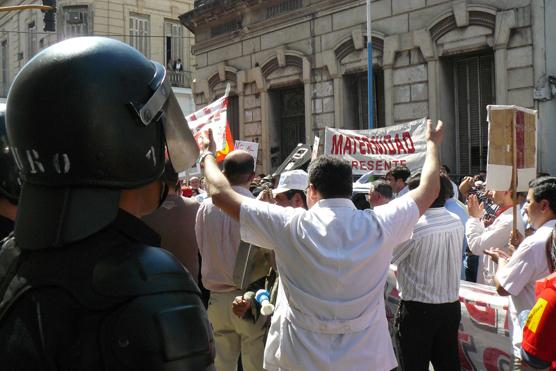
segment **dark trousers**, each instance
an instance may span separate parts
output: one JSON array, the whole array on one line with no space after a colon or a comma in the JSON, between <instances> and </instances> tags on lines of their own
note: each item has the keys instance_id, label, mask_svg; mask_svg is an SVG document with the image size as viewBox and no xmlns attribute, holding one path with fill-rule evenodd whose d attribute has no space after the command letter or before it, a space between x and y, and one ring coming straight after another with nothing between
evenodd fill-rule
<instances>
[{"instance_id":1,"label":"dark trousers","mask_svg":"<svg viewBox=\"0 0 556 371\"><path fill-rule=\"evenodd\" d=\"M460 370L458 347L458 331L461 318L461 309L459 301L445 304L431 304L401 300L395 319L395 334L400 366L403 371L429 371L429 362L431 362L435 370L440 371Z\"/></svg>"}]
</instances>

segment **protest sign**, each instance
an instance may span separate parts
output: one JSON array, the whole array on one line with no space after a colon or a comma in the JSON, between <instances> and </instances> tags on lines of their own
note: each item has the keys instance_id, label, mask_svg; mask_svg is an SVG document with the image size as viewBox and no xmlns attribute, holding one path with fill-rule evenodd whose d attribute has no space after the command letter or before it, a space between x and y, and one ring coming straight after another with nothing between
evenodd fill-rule
<instances>
[{"instance_id":1,"label":"protest sign","mask_svg":"<svg viewBox=\"0 0 556 371\"><path fill-rule=\"evenodd\" d=\"M426 153L426 122L424 118L407 123L375 129L357 130L337 129L327 127L325 133L324 154L332 155L344 158L351 163L353 174L362 174L374 170L384 174L397 165L406 166L413 172L421 168L424 162Z\"/></svg>"},{"instance_id":2,"label":"protest sign","mask_svg":"<svg viewBox=\"0 0 556 371\"><path fill-rule=\"evenodd\" d=\"M459 293L461 308L461 320L458 335L458 342L461 370L468 371L485 370L490 371L511 370L512 346L509 329L508 297L499 296L494 287L469 282L461 280ZM394 318L400 301L399 293L396 288L396 279L395 275L396 267L392 265L385 286L385 298L386 312L390 333L393 339Z\"/></svg>"},{"instance_id":3,"label":"protest sign","mask_svg":"<svg viewBox=\"0 0 556 371\"><path fill-rule=\"evenodd\" d=\"M209 129L212 129L214 140L216 144L216 158L219 162L223 160L227 154L234 149L233 140L227 118L227 111L229 86L227 87L225 95L207 106L191 114L186 117L189 127L193 134L196 141L198 141L200 135Z\"/></svg>"},{"instance_id":4,"label":"protest sign","mask_svg":"<svg viewBox=\"0 0 556 371\"><path fill-rule=\"evenodd\" d=\"M515 106L489 105L487 107L489 126L489 140L487 166L487 189L503 191L513 189L519 192L527 191L529 181L536 178L537 138L536 134L537 126L537 111ZM512 183L512 176L515 176L515 187Z\"/></svg>"},{"instance_id":5,"label":"protest sign","mask_svg":"<svg viewBox=\"0 0 556 371\"><path fill-rule=\"evenodd\" d=\"M234 144L234 148L243 150L249 153L253 156L254 160L255 168L256 168L258 152L259 143L255 142L244 141L236 140Z\"/></svg>"}]
</instances>

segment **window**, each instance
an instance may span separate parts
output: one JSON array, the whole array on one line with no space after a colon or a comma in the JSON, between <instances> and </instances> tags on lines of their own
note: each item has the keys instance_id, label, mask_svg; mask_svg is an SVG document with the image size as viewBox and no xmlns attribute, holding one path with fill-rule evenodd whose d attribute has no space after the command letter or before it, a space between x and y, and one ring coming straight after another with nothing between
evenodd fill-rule
<instances>
[{"instance_id":1,"label":"window","mask_svg":"<svg viewBox=\"0 0 556 371\"><path fill-rule=\"evenodd\" d=\"M344 117L345 127L352 129L369 129L368 114L368 81L367 72L345 75L346 100L345 101L346 107L345 111L348 116ZM384 109L384 88L383 71L375 68L373 71L373 106L374 128L385 126Z\"/></svg>"},{"instance_id":2,"label":"window","mask_svg":"<svg viewBox=\"0 0 556 371\"><path fill-rule=\"evenodd\" d=\"M488 128L486 106L494 103L494 85L494 59L492 54L455 59L454 64L454 78L456 129L456 153L457 173L464 175L478 174L479 170L486 168L488 144Z\"/></svg>"},{"instance_id":3,"label":"window","mask_svg":"<svg viewBox=\"0 0 556 371\"><path fill-rule=\"evenodd\" d=\"M130 22L129 26L130 38L130 45L134 47L141 52L147 57L151 56L150 55L150 23L148 17L141 16L137 15L130 15Z\"/></svg>"},{"instance_id":4,"label":"window","mask_svg":"<svg viewBox=\"0 0 556 371\"><path fill-rule=\"evenodd\" d=\"M31 21L33 22L28 23L27 32L27 53L28 59L32 58L32 56L36 53L37 49L37 29L35 21Z\"/></svg>"},{"instance_id":5,"label":"window","mask_svg":"<svg viewBox=\"0 0 556 371\"><path fill-rule=\"evenodd\" d=\"M165 22L165 59L168 67L172 67L172 69L175 69L175 63L179 60L182 62L182 69L186 71L188 66L183 65L184 64L183 51L183 34L184 30L182 25L176 22Z\"/></svg>"},{"instance_id":6,"label":"window","mask_svg":"<svg viewBox=\"0 0 556 371\"><path fill-rule=\"evenodd\" d=\"M8 43L6 39L0 42L0 47L1 77L2 78L1 83L2 83L1 88L2 96L7 96L9 86L8 75L9 68L8 63Z\"/></svg>"},{"instance_id":7,"label":"window","mask_svg":"<svg viewBox=\"0 0 556 371\"><path fill-rule=\"evenodd\" d=\"M89 35L88 22L89 17L88 10L87 6L73 6L69 7L63 7L64 24L63 31L66 38L85 36Z\"/></svg>"}]
</instances>

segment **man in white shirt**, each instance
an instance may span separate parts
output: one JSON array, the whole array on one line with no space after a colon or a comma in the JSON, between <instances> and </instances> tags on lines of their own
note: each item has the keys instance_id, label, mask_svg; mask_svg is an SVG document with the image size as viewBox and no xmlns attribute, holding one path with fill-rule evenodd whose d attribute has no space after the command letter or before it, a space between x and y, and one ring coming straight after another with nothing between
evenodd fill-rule
<instances>
[{"instance_id":1,"label":"man in white shirt","mask_svg":"<svg viewBox=\"0 0 556 371\"><path fill-rule=\"evenodd\" d=\"M215 365L218 371L235 371L241 353L243 369L247 371L257 371L262 370L264 346L263 338L265 333L263 316L256 323L245 321L233 314L232 309L232 303L235 297L241 295L243 291L234 283L233 275L240 242L240 227L238 222L222 212L219 208L215 206L212 199L208 198L201 204L197 213L195 228L197 242L202 259L201 270L202 282L205 288L210 290L210 298L208 308L208 316L213 327L216 352ZM227 155L223 165L224 173L234 191L246 198L254 198L249 191L249 186L255 175L254 170L254 159L249 153L237 150Z\"/></svg>"},{"instance_id":2,"label":"man in white shirt","mask_svg":"<svg viewBox=\"0 0 556 371\"><path fill-rule=\"evenodd\" d=\"M494 281L499 295L510 296L509 302L510 318L510 332L512 337L514 360L514 368L519 369L521 362L522 329L519 320L519 315L522 311L531 309L535 303L535 282L540 279L550 274L546 249L547 240L551 237L552 230L556 224L556 177L542 177L531 182L527 198L526 210L531 224L536 232L523 240L510 258L500 249L490 250L486 252L499 264Z\"/></svg>"},{"instance_id":3,"label":"man in white shirt","mask_svg":"<svg viewBox=\"0 0 556 371\"><path fill-rule=\"evenodd\" d=\"M386 180L390 182L393 191L396 195L396 197L400 197L409 191L407 186L406 181L409 177L411 175L410 171L406 166L402 166L398 165L391 170L386 174Z\"/></svg>"},{"instance_id":4,"label":"man in white shirt","mask_svg":"<svg viewBox=\"0 0 556 371\"><path fill-rule=\"evenodd\" d=\"M264 368L268 370L368 370L385 371L397 366L391 342L385 312L383 290L394 247L408 239L419 217L437 197L439 190L439 171L438 150L443 134L441 121L434 129L429 119L427 125L427 154L419 187L376 211L358 211L350 200L352 194L351 167L347 162L330 156L321 156L309 166L308 210L281 207L244 197L233 191L219 170L214 157L206 149L214 147L214 141L201 140L203 151L201 158L211 190L214 203L233 218L240 221L242 238L248 242L274 250L280 277L280 287L265 350Z\"/></svg>"},{"instance_id":5,"label":"man in white shirt","mask_svg":"<svg viewBox=\"0 0 556 371\"><path fill-rule=\"evenodd\" d=\"M513 223L512 208L513 203L511 191L491 191L490 196L494 203L499 206L498 216L495 218L494 222L487 227L484 226L482 218L484 214L484 210L483 205L478 202L477 196L473 195L469 196L468 201L468 208L469 218L466 223L466 227L465 231L467 239L468 247L472 254L478 256L477 278L476 282L481 284L494 285L493 279L496 272L496 266L490 257L483 252L492 247L501 248L509 255L508 245ZM517 230L524 236L524 226L521 218L517 218Z\"/></svg>"},{"instance_id":6,"label":"man in white shirt","mask_svg":"<svg viewBox=\"0 0 556 371\"><path fill-rule=\"evenodd\" d=\"M416 371L427 370L430 361L435 370L451 371L459 371L460 367L458 351L458 333L461 316L461 307L459 301L459 287L461 268L462 241L464 234L464 228L458 216L445 209L446 187L452 187L447 176L442 174L440 193L429 209L422 215L416 225L411 239L395 249L392 263L397 265L397 278L401 301L396 316L395 332L401 366L404 371ZM420 175L415 174L408 179L408 186L411 191L419 185Z\"/></svg>"}]
</instances>

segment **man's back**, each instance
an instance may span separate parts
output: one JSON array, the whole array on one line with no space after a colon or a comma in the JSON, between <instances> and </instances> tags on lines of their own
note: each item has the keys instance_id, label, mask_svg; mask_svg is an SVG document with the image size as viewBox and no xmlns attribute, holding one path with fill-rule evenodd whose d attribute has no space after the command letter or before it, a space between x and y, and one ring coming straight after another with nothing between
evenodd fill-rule
<instances>
[{"instance_id":1,"label":"man's back","mask_svg":"<svg viewBox=\"0 0 556 371\"><path fill-rule=\"evenodd\" d=\"M398 281L400 288L400 295L403 300L407 300L433 304L438 303L446 303L458 300L461 269L461 242L463 238L463 225L458 217L443 207L429 208L420 218L414 229L412 239L401 246L395 249L393 261L398 267Z\"/></svg>"},{"instance_id":2,"label":"man's back","mask_svg":"<svg viewBox=\"0 0 556 371\"><path fill-rule=\"evenodd\" d=\"M254 201L242 203L242 239L263 247L274 249L282 284L265 351L265 368L273 370L280 367L286 369L329 370L345 367L349 369L390 369L396 366L388 333L384 309L383 290L393 246L409 238L412 228L418 217L418 210L411 197L403 197L373 211L360 211L347 199L323 199L307 211L290 208L283 208ZM367 348L369 344L377 344L372 356ZM299 351L293 351L294 344Z\"/></svg>"},{"instance_id":3,"label":"man's back","mask_svg":"<svg viewBox=\"0 0 556 371\"><path fill-rule=\"evenodd\" d=\"M168 196L162 205L150 215L143 217L143 220L161 236L161 247L171 252L185 267L189 272L197 283L199 270L198 249L195 234L195 220L199 205L195 200L175 194Z\"/></svg>"}]
</instances>

